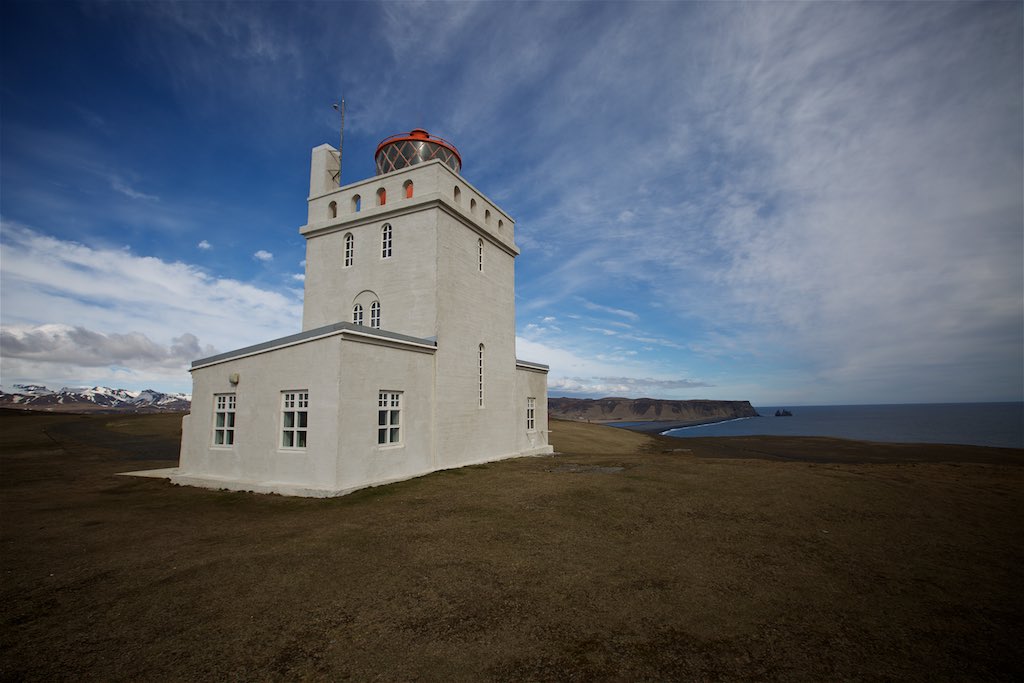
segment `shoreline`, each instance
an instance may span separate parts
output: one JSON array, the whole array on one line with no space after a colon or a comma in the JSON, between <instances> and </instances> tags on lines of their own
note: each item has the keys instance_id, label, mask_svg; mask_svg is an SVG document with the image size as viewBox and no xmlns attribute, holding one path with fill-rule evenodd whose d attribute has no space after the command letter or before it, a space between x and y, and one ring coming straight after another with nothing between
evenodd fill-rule
<instances>
[{"instance_id":1,"label":"shoreline","mask_svg":"<svg viewBox=\"0 0 1024 683\"><path fill-rule=\"evenodd\" d=\"M588 422L592 424L597 424L616 427L643 434L659 434L675 429L708 425L740 419L746 419L759 416L729 417L721 417L708 419L667 421L663 420L654 420L645 422L610 420ZM574 422L584 422L579 420L570 420Z\"/></svg>"}]
</instances>

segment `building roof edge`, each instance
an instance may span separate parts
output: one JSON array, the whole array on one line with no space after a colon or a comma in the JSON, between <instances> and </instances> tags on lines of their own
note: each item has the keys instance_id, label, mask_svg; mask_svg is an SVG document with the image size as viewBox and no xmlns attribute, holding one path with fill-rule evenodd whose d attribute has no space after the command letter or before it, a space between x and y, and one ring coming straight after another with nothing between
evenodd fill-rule
<instances>
[{"instance_id":1,"label":"building roof edge","mask_svg":"<svg viewBox=\"0 0 1024 683\"><path fill-rule=\"evenodd\" d=\"M368 327L346 322L340 322L320 327L242 348L193 361L191 365L192 370L228 361L233 359L271 351L276 349L316 340L322 338L349 332L366 337L375 337L390 341L410 344L419 346L436 348L436 341Z\"/></svg>"}]
</instances>

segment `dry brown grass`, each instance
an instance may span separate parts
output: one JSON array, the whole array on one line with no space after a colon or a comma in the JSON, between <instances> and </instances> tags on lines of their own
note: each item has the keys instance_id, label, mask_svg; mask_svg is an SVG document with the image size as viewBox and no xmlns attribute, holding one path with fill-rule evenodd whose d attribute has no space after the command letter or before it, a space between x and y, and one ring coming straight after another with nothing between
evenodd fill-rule
<instances>
[{"instance_id":1,"label":"dry brown grass","mask_svg":"<svg viewBox=\"0 0 1024 683\"><path fill-rule=\"evenodd\" d=\"M567 420L550 420L550 442L559 453L570 454L580 453L593 455L637 453L659 447L657 440L649 436L614 427Z\"/></svg>"},{"instance_id":2,"label":"dry brown grass","mask_svg":"<svg viewBox=\"0 0 1024 683\"><path fill-rule=\"evenodd\" d=\"M552 424L554 442L566 455L514 460L444 472L331 500L295 499L174 487L163 481L117 477L115 472L174 463L132 460L174 445L173 417L1 416L3 620L0 678L11 680L95 679L100 680L320 679L387 680L1020 680L1023 483L1020 451L932 447L902 448L828 440L668 440L588 425Z\"/></svg>"}]
</instances>

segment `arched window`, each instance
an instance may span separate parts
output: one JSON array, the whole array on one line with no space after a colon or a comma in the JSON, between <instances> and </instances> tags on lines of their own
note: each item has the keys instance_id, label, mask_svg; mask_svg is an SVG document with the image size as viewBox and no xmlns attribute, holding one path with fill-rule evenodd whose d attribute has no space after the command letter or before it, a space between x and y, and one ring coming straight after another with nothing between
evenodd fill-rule
<instances>
[{"instance_id":1,"label":"arched window","mask_svg":"<svg viewBox=\"0 0 1024 683\"><path fill-rule=\"evenodd\" d=\"M329 218L337 218L337 201L331 201L328 207Z\"/></svg>"},{"instance_id":2,"label":"arched window","mask_svg":"<svg viewBox=\"0 0 1024 683\"><path fill-rule=\"evenodd\" d=\"M344 238L344 266L347 267L352 266L354 262L354 238L351 233L347 233Z\"/></svg>"},{"instance_id":3,"label":"arched window","mask_svg":"<svg viewBox=\"0 0 1024 683\"><path fill-rule=\"evenodd\" d=\"M478 269L481 273L483 270L484 246L483 240L478 238Z\"/></svg>"},{"instance_id":4,"label":"arched window","mask_svg":"<svg viewBox=\"0 0 1024 683\"><path fill-rule=\"evenodd\" d=\"M392 229L391 224L387 223L382 226L382 258L390 258L392 255Z\"/></svg>"},{"instance_id":5,"label":"arched window","mask_svg":"<svg viewBox=\"0 0 1024 683\"><path fill-rule=\"evenodd\" d=\"M353 212L359 212L361 209L361 196L357 194L352 197L352 208Z\"/></svg>"},{"instance_id":6,"label":"arched window","mask_svg":"<svg viewBox=\"0 0 1024 683\"><path fill-rule=\"evenodd\" d=\"M370 322L370 327L373 328L379 329L381 325L380 316L380 302L375 300L371 303Z\"/></svg>"},{"instance_id":7,"label":"arched window","mask_svg":"<svg viewBox=\"0 0 1024 683\"><path fill-rule=\"evenodd\" d=\"M476 198L471 198L470 205L470 212L475 215L477 203L475 199Z\"/></svg>"},{"instance_id":8,"label":"arched window","mask_svg":"<svg viewBox=\"0 0 1024 683\"><path fill-rule=\"evenodd\" d=\"M376 193L377 199L377 206L384 206L386 203L386 190L383 188L379 188Z\"/></svg>"},{"instance_id":9,"label":"arched window","mask_svg":"<svg viewBox=\"0 0 1024 683\"><path fill-rule=\"evenodd\" d=\"M414 188L412 180L407 180L403 185L405 196L405 198L410 199L413 197L413 188Z\"/></svg>"},{"instance_id":10,"label":"arched window","mask_svg":"<svg viewBox=\"0 0 1024 683\"><path fill-rule=\"evenodd\" d=\"M481 343L478 348L478 406L482 408L484 405L484 345Z\"/></svg>"},{"instance_id":11,"label":"arched window","mask_svg":"<svg viewBox=\"0 0 1024 683\"><path fill-rule=\"evenodd\" d=\"M459 187L455 185L453 193L453 196L455 204L458 205L461 203L461 191Z\"/></svg>"},{"instance_id":12,"label":"arched window","mask_svg":"<svg viewBox=\"0 0 1024 683\"><path fill-rule=\"evenodd\" d=\"M489 224L491 217L491 213L488 208L488 210L485 210L485 214L484 216L485 220L485 224Z\"/></svg>"},{"instance_id":13,"label":"arched window","mask_svg":"<svg viewBox=\"0 0 1024 683\"><path fill-rule=\"evenodd\" d=\"M361 304L356 304L353 308L353 317L352 322L356 325L363 325L363 308Z\"/></svg>"},{"instance_id":14,"label":"arched window","mask_svg":"<svg viewBox=\"0 0 1024 683\"><path fill-rule=\"evenodd\" d=\"M503 220L499 219L498 223L498 227L499 233L504 227Z\"/></svg>"}]
</instances>

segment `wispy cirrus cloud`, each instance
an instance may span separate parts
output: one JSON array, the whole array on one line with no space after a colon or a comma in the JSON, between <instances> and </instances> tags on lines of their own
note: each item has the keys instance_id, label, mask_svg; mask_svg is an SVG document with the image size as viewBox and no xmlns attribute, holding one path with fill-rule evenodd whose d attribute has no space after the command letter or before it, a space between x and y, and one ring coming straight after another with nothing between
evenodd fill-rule
<instances>
[{"instance_id":1,"label":"wispy cirrus cloud","mask_svg":"<svg viewBox=\"0 0 1024 683\"><path fill-rule=\"evenodd\" d=\"M635 322L639 317L635 312L628 310L598 304L581 298L581 302L586 309L610 314L622 317Z\"/></svg>"},{"instance_id":2,"label":"wispy cirrus cloud","mask_svg":"<svg viewBox=\"0 0 1024 683\"><path fill-rule=\"evenodd\" d=\"M159 201L159 197L149 194L141 192L131 187L120 178L116 176L111 176L110 181L112 189L132 199L140 199L150 201Z\"/></svg>"},{"instance_id":3,"label":"wispy cirrus cloud","mask_svg":"<svg viewBox=\"0 0 1024 683\"><path fill-rule=\"evenodd\" d=\"M889 5L829 7L799 4L722 6L657 26L658 10L636 12L588 36L594 51L606 52L626 32L664 46L659 58L679 72L671 77L654 66L630 81L634 99L645 103L644 128L620 127L612 140L577 114L600 106L629 108L624 100L599 103L602 80L630 67L628 57L598 69L589 52L563 72L570 92L542 104L552 122L568 119L574 128L568 136L542 141L553 151L530 172L551 180L543 212L523 220L538 248L552 254L540 288L523 296L531 313L570 307L574 295L614 309L632 300L632 292L658 293L658 317L679 332L672 343L715 353L694 357L721 365L722 340L728 340L729 357L777 365L780 372L801 374L810 400L824 400L841 385L849 388L849 401L896 395L901 400L932 400L957 385L963 397L1017 396L1022 375L1021 166L1021 66L1010 44L1020 45L1019 31L995 10L957 5L930 6L931 10ZM664 40L662 34L689 20L710 27L686 41ZM595 325L592 333L610 337L609 325Z\"/></svg>"}]
</instances>

